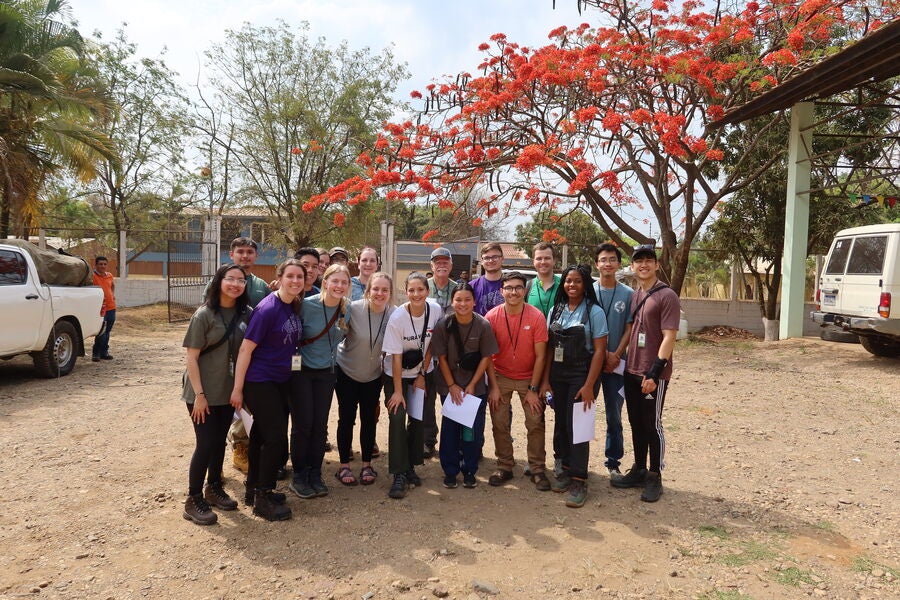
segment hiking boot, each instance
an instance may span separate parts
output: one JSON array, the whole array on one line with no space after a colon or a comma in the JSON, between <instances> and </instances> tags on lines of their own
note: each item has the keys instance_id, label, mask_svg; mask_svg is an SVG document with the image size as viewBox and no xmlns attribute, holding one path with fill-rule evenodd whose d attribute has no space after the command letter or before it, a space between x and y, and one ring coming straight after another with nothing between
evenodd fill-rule
<instances>
[{"instance_id":1,"label":"hiking boot","mask_svg":"<svg viewBox=\"0 0 900 600\"><path fill-rule=\"evenodd\" d=\"M470 489L477 487L478 483L474 473L466 473L463 477L463 487Z\"/></svg>"},{"instance_id":2,"label":"hiking boot","mask_svg":"<svg viewBox=\"0 0 900 600\"><path fill-rule=\"evenodd\" d=\"M641 500L647 502L654 502L658 501L663 492L663 488L661 480L661 473L658 472L648 471L646 475L646 481L644 489L641 495Z\"/></svg>"},{"instance_id":3,"label":"hiking boot","mask_svg":"<svg viewBox=\"0 0 900 600\"><path fill-rule=\"evenodd\" d=\"M622 488L643 487L647 477L647 470L635 464L627 471L625 475L620 475L610 474L610 483L613 487Z\"/></svg>"},{"instance_id":4,"label":"hiking boot","mask_svg":"<svg viewBox=\"0 0 900 600\"><path fill-rule=\"evenodd\" d=\"M244 497L244 504L251 507L254 505L256 492L255 488L247 488ZM287 499L285 494L279 492L271 491L270 495L273 501L278 504L285 504Z\"/></svg>"},{"instance_id":5,"label":"hiking boot","mask_svg":"<svg viewBox=\"0 0 900 600\"><path fill-rule=\"evenodd\" d=\"M415 471L414 469L411 469L405 473L405 477L410 487L422 487L422 481L419 475Z\"/></svg>"},{"instance_id":6,"label":"hiking boot","mask_svg":"<svg viewBox=\"0 0 900 600\"><path fill-rule=\"evenodd\" d=\"M436 444L425 444L423 452L423 458L430 459L436 455Z\"/></svg>"},{"instance_id":7,"label":"hiking boot","mask_svg":"<svg viewBox=\"0 0 900 600\"><path fill-rule=\"evenodd\" d=\"M275 501L274 495L271 490L263 490L257 489L254 501L253 513L269 521L278 521L287 520L292 517L292 512L290 508Z\"/></svg>"},{"instance_id":8,"label":"hiking boot","mask_svg":"<svg viewBox=\"0 0 900 600\"><path fill-rule=\"evenodd\" d=\"M299 478L294 478L289 486L289 489L302 499L311 499L317 497L318 494L316 490L312 487L307 479L297 477Z\"/></svg>"},{"instance_id":9,"label":"hiking boot","mask_svg":"<svg viewBox=\"0 0 900 600\"><path fill-rule=\"evenodd\" d=\"M221 483L207 485L204 490L204 498L208 504L216 508L226 511L236 510L238 506L238 502L228 495L228 494L223 488Z\"/></svg>"},{"instance_id":10,"label":"hiking boot","mask_svg":"<svg viewBox=\"0 0 900 600\"><path fill-rule=\"evenodd\" d=\"M551 483L544 472L536 474L531 475L530 479L535 486L538 491L549 491L551 488Z\"/></svg>"},{"instance_id":11,"label":"hiking boot","mask_svg":"<svg viewBox=\"0 0 900 600\"><path fill-rule=\"evenodd\" d=\"M233 464L234 468L243 473L246 474L249 468L248 451L247 445L243 444L235 444L233 447Z\"/></svg>"},{"instance_id":12,"label":"hiking boot","mask_svg":"<svg viewBox=\"0 0 900 600\"><path fill-rule=\"evenodd\" d=\"M185 502L183 516L186 520L190 520L199 525L211 525L217 523L217 515L211 508L204 498L202 494L189 495Z\"/></svg>"},{"instance_id":13,"label":"hiking boot","mask_svg":"<svg viewBox=\"0 0 900 600\"><path fill-rule=\"evenodd\" d=\"M496 487L504 485L505 483L513 478L513 472L501 469L499 469L489 476L488 481L489 485Z\"/></svg>"},{"instance_id":14,"label":"hiking boot","mask_svg":"<svg viewBox=\"0 0 900 600\"><path fill-rule=\"evenodd\" d=\"M396 474L394 477L393 483L389 491L389 497L393 499L402 499L407 495L409 486L404 474Z\"/></svg>"},{"instance_id":15,"label":"hiking boot","mask_svg":"<svg viewBox=\"0 0 900 600\"><path fill-rule=\"evenodd\" d=\"M558 493L562 493L567 492L572 482L571 478L567 472L564 472L558 476L556 480L551 487L552 491Z\"/></svg>"},{"instance_id":16,"label":"hiking boot","mask_svg":"<svg viewBox=\"0 0 900 600\"><path fill-rule=\"evenodd\" d=\"M572 480L565 503L567 507L578 508L582 507L585 503L587 495L587 485L584 480L576 479L572 479Z\"/></svg>"},{"instance_id":17,"label":"hiking boot","mask_svg":"<svg viewBox=\"0 0 900 600\"><path fill-rule=\"evenodd\" d=\"M458 480L456 475L445 475L443 481L443 485L445 488L452 489L457 488L458 484Z\"/></svg>"}]
</instances>

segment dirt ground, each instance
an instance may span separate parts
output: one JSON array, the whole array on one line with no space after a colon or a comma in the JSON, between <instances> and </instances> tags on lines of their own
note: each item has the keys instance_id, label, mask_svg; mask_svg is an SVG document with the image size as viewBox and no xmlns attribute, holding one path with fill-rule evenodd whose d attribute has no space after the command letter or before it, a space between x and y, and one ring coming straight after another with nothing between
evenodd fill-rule
<instances>
[{"instance_id":1,"label":"dirt ground","mask_svg":"<svg viewBox=\"0 0 900 600\"><path fill-rule=\"evenodd\" d=\"M237 512L220 512L218 526L200 527L181 518L193 433L179 393L184 325L167 325L163 308L122 310L111 340L112 362L80 361L71 375L57 380L37 379L26 356L0 364L0 439L3 458L0 501L0 598L348 598L650 598L764 599L797 598L900 598L900 418L900 360L873 358L859 346L809 338L775 343L731 339L680 341L664 417L667 445L664 497L654 505L639 502L639 491L610 488L599 443L592 444L590 490L587 506L579 510L565 508L561 495L537 492L521 473L503 489L486 485L493 461L483 462L477 489L443 489L438 460L431 460L420 470L425 482L402 501L389 500L386 457L375 460L381 478L375 486L342 487L330 476L336 468L337 453L327 453L325 469L333 488L329 497L304 502L289 493L294 520L268 524L242 505ZM225 488L242 496L242 477L232 468L228 452ZM523 459L525 435L518 407L515 431L517 458ZM380 447L388 448L384 415L377 434ZM632 454L626 425L626 464ZM494 455L489 432L485 455Z\"/></svg>"}]
</instances>

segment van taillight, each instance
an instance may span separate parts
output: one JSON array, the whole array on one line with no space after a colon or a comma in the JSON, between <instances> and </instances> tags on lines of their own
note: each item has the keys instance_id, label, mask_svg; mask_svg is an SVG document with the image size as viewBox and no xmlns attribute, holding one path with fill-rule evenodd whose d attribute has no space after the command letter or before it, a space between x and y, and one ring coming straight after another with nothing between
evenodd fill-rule
<instances>
[{"instance_id":1,"label":"van taillight","mask_svg":"<svg viewBox=\"0 0 900 600\"><path fill-rule=\"evenodd\" d=\"M891 302L891 294L887 292L882 292L880 295L880 300L878 308L878 313L881 317L885 318L889 318L890 314Z\"/></svg>"},{"instance_id":2,"label":"van taillight","mask_svg":"<svg viewBox=\"0 0 900 600\"><path fill-rule=\"evenodd\" d=\"M817 288L815 292L815 307L816 311L821 310L821 289Z\"/></svg>"}]
</instances>

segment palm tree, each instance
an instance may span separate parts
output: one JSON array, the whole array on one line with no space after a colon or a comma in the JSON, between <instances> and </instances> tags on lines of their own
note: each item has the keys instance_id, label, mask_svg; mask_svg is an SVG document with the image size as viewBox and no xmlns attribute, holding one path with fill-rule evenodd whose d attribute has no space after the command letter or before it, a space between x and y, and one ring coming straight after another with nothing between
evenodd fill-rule
<instances>
[{"instance_id":1,"label":"palm tree","mask_svg":"<svg viewBox=\"0 0 900 600\"><path fill-rule=\"evenodd\" d=\"M47 175L62 168L68 168L75 177L86 181L95 177L94 167L100 157L116 160L116 150L108 138L94 129L95 118L112 109L111 103L97 84L84 60L85 41L74 27L67 24L68 8L65 0L1 0L0 5L0 238L6 237L13 225L19 234L39 215L38 193Z\"/></svg>"}]
</instances>

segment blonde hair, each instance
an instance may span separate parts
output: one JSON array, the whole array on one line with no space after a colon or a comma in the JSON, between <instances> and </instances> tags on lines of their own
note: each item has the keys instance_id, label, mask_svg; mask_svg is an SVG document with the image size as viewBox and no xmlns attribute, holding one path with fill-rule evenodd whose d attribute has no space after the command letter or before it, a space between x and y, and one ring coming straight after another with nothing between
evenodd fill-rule
<instances>
[{"instance_id":1,"label":"blonde hair","mask_svg":"<svg viewBox=\"0 0 900 600\"><path fill-rule=\"evenodd\" d=\"M342 272L346 274L349 283L351 276L349 269L346 265L342 264L332 264L324 271L322 278L323 286L325 281L329 279L332 275L338 272Z\"/></svg>"},{"instance_id":2,"label":"blonde hair","mask_svg":"<svg viewBox=\"0 0 900 600\"><path fill-rule=\"evenodd\" d=\"M389 288L393 294L393 280L391 276L387 273L382 271L377 271L370 276L365 288L364 295L364 299L369 299L372 286L375 279L382 278L387 279L389 283Z\"/></svg>"}]
</instances>

